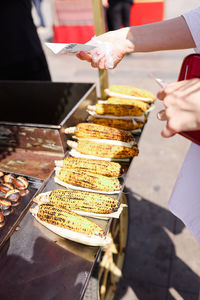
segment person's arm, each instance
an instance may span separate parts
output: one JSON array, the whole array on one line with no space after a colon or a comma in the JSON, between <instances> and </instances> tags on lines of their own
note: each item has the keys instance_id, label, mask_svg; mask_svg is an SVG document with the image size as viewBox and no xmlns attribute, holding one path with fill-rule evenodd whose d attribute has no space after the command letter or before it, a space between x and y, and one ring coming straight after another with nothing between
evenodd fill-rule
<instances>
[{"instance_id":1,"label":"person's arm","mask_svg":"<svg viewBox=\"0 0 200 300\"><path fill-rule=\"evenodd\" d=\"M127 32L127 38L132 44L132 52L148 52L164 50L186 49L196 47L190 31L184 18L181 16L176 18L160 22L143 25L139 26L131 27Z\"/></svg>"},{"instance_id":2,"label":"person's arm","mask_svg":"<svg viewBox=\"0 0 200 300\"><path fill-rule=\"evenodd\" d=\"M140 52L147 52L165 50L195 48L195 43L185 20L182 16L176 18L160 22L147 24L143 25L124 28L115 31L111 31L97 37L96 40L104 42L109 42L113 44L114 67L118 64L125 55L129 53ZM79 58L91 62L93 67L97 67L101 69L105 69L105 59L103 56L98 62L92 61L92 57L89 53L81 52L78 55ZM92 44L92 40L88 43Z\"/></svg>"},{"instance_id":3,"label":"person's arm","mask_svg":"<svg viewBox=\"0 0 200 300\"><path fill-rule=\"evenodd\" d=\"M164 102L165 109L158 113L158 119L163 121L167 121L165 126L161 133L162 137L170 137L179 132L185 131L189 131L200 130L200 79L191 79L177 82L169 84L166 88L159 92L158 91L157 97Z\"/></svg>"}]
</instances>

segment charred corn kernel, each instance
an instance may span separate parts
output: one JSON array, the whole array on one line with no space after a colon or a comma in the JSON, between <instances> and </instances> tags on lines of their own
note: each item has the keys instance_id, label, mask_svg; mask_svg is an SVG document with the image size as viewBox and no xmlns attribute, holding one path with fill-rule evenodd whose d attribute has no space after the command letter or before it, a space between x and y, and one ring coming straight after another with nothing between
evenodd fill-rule
<instances>
[{"instance_id":1,"label":"charred corn kernel","mask_svg":"<svg viewBox=\"0 0 200 300\"><path fill-rule=\"evenodd\" d=\"M49 200L51 204L61 207L65 209L74 210L78 210L96 213L103 214L107 214L112 213L118 210L120 204L118 199L116 199L106 195L93 193L82 191L70 190L58 189L53 191L52 191L49 196Z\"/></svg>"},{"instance_id":2,"label":"charred corn kernel","mask_svg":"<svg viewBox=\"0 0 200 300\"><path fill-rule=\"evenodd\" d=\"M95 110L97 114L102 115L107 115L124 116L140 116L144 113L141 108L130 105L114 104L107 104L97 103L95 107Z\"/></svg>"},{"instance_id":3,"label":"charred corn kernel","mask_svg":"<svg viewBox=\"0 0 200 300\"><path fill-rule=\"evenodd\" d=\"M128 158L133 157L138 155L139 151L137 146L135 144L132 148L124 147L126 146L114 145L100 143L96 143L91 141L87 141L79 140L77 146L76 150L81 153L84 154L107 158Z\"/></svg>"},{"instance_id":4,"label":"charred corn kernel","mask_svg":"<svg viewBox=\"0 0 200 300\"><path fill-rule=\"evenodd\" d=\"M116 104L129 105L133 105L133 106L141 108L142 111L144 112L150 107L149 104L139 100L126 99L122 98L118 98L110 97L109 99L108 97L107 103L110 104Z\"/></svg>"},{"instance_id":5,"label":"charred corn kernel","mask_svg":"<svg viewBox=\"0 0 200 300\"><path fill-rule=\"evenodd\" d=\"M112 92L119 93L127 95L134 96L143 97L152 99L154 102L156 98L150 91L143 89L141 89L134 87L126 85L113 85L109 87L109 90Z\"/></svg>"},{"instance_id":6,"label":"charred corn kernel","mask_svg":"<svg viewBox=\"0 0 200 300\"><path fill-rule=\"evenodd\" d=\"M95 160L83 158L70 157L66 157L63 162L63 168L72 169L79 169L79 170L88 172L102 175L110 177L118 177L122 175L122 167L119 163L115 162L106 161L100 160Z\"/></svg>"},{"instance_id":7,"label":"charred corn kernel","mask_svg":"<svg viewBox=\"0 0 200 300\"><path fill-rule=\"evenodd\" d=\"M109 177L105 176L81 171L77 169L63 169L63 168L59 171L58 178L58 179L66 183L76 186L92 189L106 192L110 192L119 191L121 187L118 179L113 177Z\"/></svg>"},{"instance_id":8,"label":"charred corn kernel","mask_svg":"<svg viewBox=\"0 0 200 300\"><path fill-rule=\"evenodd\" d=\"M130 133L123 130L118 129L105 126L97 124L87 123L79 123L76 127L75 131L75 135L78 137L83 138L90 138L101 139L116 140L126 142L130 142L134 140L133 136Z\"/></svg>"},{"instance_id":9,"label":"charred corn kernel","mask_svg":"<svg viewBox=\"0 0 200 300\"><path fill-rule=\"evenodd\" d=\"M49 204L41 204L38 211L37 216L40 220L56 226L68 229L77 232L85 234L90 235L104 236L105 234L102 228L95 223L91 221L86 218L79 215L69 210L66 210L62 208L54 206L55 205Z\"/></svg>"},{"instance_id":10,"label":"charred corn kernel","mask_svg":"<svg viewBox=\"0 0 200 300\"><path fill-rule=\"evenodd\" d=\"M133 122L132 120L113 119L103 118L95 118L94 116L93 121L96 125L97 124L103 125L111 127L126 130L130 130L128 131L134 130L140 128L142 128L144 124L143 122L138 121L134 123Z\"/></svg>"}]
</instances>

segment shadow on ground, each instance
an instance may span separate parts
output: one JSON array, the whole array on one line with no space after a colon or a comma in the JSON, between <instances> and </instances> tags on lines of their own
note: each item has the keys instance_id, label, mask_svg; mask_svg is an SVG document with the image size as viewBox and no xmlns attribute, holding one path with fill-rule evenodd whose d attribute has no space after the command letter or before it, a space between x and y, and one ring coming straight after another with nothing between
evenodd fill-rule
<instances>
[{"instance_id":1,"label":"shadow on ground","mask_svg":"<svg viewBox=\"0 0 200 300\"><path fill-rule=\"evenodd\" d=\"M125 262L123 270L123 275L118 285L118 289L116 293L115 300L123 299L144 300L170 300L175 299L194 300L198 300L199 281L199 277L182 261L177 257L173 242L167 232L169 231L177 236L184 229L184 224L167 210L141 197L137 194L131 191L126 189L125 192L129 201L129 228L128 245L126 251ZM176 296L170 291L174 290Z\"/></svg>"}]
</instances>

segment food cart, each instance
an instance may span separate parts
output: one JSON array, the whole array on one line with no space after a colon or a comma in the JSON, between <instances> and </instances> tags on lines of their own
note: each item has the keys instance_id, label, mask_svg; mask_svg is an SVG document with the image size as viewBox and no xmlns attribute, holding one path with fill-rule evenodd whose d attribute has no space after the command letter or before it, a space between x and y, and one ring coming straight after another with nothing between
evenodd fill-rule
<instances>
[{"instance_id":1,"label":"food cart","mask_svg":"<svg viewBox=\"0 0 200 300\"><path fill-rule=\"evenodd\" d=\"M128 210L124 209L119 220L102 220L94 219L99 225L112 235L113 243L107 248L88 246L73 242L60 237L37 222L30 213L29 209L33 203L33 197L39 193L61 187L54 182L54 160L63 158L67 153L68 149L66 147L64 129L87 119L88 114L86 109L88 105L96 103L97 99L95 85L87 83L22 82L1 82L0 87L0 95L2 102L0 132L1 154L0 169L6 173L10 173L15 176L22 175L29 181L28 193L22 199L21 204L13 208L13 212L6 217L6 223L0 232L1 241L0 264L1 283L0 294L1 298L12 299L82 299L92 275L97 265L99 266L96 284L100 283L101 299L104 299L104 295L108 294L108 299L112 299L121 273L125 252L128 224ZM122 192L123 187L119 196L125 204L127 202ZM122 178L122 187L125 179Z\"/></svg>"}]
</instances>

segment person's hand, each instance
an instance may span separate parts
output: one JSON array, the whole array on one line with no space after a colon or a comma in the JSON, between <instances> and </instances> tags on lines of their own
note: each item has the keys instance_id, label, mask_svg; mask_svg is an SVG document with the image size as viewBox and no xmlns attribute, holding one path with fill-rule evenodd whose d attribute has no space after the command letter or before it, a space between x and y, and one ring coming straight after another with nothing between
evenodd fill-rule
<instances>
[{"instance_id":1,"label":"person's hand","mask_svg":"<svg viewBox=\"0 0 200 300\"><path fill-rule=\"evenodd\" d=\"M102 0L102 4L105 8L109 8L109 0Z\"/></svg>"},{"instance_id":2,"label":"person's hand","mask_svg":"<svg viewBox=\"0 0 200 300\"><path fill-rule=\"evenodd\" d=\"M127 39L128 29L129 28L123 28L125 29L121 29L114 31L110 31L106 33L94 38L87 43L88 44L95 45L95 42L100 43L103 45L104 41L106 43L111 43L112 45L112 53L111 53L113 60L113 67L114 69L117 65L127 53L129 53L133 52L133 45L129 39ZM92 67L102 69L107 69L106 64L106 60L105 55L102 55L98 60L93 58L98 57L98 46L97 44L97 48L88 53L82 51L76 55L80 60L85 60L91 63Z\"/></svg>"},{"instance_id":3,"label":"person's hand","mask_svg":"<svg viewBox=\"0 0 200 300\"><path fill-rule=\"evenodd\" d=\"M158 99L163 100L165 108L165 110L160 111L158 114L158 119L167 121L164 129L162 130L161 135L164 137L170 137L179 132L186 131L192 131L200 129L200 79L192 79L190 80L185 80L170 84L162 90L157 94Z\"/></svg>"}]
</instances>

